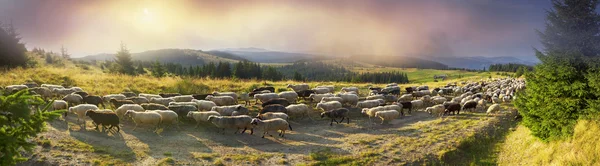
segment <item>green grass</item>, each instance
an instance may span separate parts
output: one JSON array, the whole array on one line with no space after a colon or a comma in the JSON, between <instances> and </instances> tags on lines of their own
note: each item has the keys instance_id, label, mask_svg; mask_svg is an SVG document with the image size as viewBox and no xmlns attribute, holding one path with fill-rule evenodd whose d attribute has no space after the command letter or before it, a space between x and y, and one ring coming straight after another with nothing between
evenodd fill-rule
<instances>
[{"instance_id":1,"label":"green grass","mask_svg":"<svg viewBox=\"0 0 600 166\"><path fill-rule=\"evenodd\" d=\"M193 158L195 159L208 160L212 160L217 157L219 156L219 154L213 153L200 153L192 152Z\"/></svg>"},{"instance_id":2,"label":"green grass","mask_svg":"<svg viewBox=\"0 0 600 166\"><path fill-rule=\"evenodd\" d=\"M171 165L175 164L175 160L171 157L167 157L165 158L164 158L160 160L159 160L157 165Z\"/></svg>"},{"instance_id":3,"label":"green grass","mask_svg":"<svg viewBox=\"0 0 600 166\"><path fill-rule=\"evenodd\" d=\"M273 154L263 153L251 153L249 154L228 154L224 155L224 158L229 158L233 160L235 162L242 163L249 162L252 164L260 164L261 162L274 156Z\"/></svg>"}]
</instances>

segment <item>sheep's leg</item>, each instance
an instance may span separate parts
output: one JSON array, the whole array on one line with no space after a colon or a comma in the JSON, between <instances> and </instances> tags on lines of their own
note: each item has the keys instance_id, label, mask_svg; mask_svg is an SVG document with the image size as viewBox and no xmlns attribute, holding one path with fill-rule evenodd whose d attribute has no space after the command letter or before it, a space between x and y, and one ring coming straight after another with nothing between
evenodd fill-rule
<instances>
[{"instance_id":1,"label":"sheep's leg","mask_svg":"<svg viewBox=\"0 0 600 166\"><path fill-rule=\"evenodd\" d=\"M343 116L339 122L336 121L338 125L340 122L343 122L344 118Z\"/></svg>"},{"instance_id":2,"label":"sheep's leg","mask_svg":"<svg viewBox=\"0 0 600 166\"><path fill-rule=\"evenodd\" d=\"M247 129L246 126L240 134L244 134Z\"/></svg>"},{"instance_id":3,"label":"sheep's leg","mask_svg":"<svg viewBox=\"0 0 600 166\"><path fill-rule=\"evenodd\" d=\"M263 134L261 138L265 138L264 137L267 133L267 131L263 132Z\"/></svg>"},{"instance_id":4,"label":"sheep's leg","mask_svg":"<svg viewBox=\"0 0 600 166\"><path fill-rule=\"evenodd\" d=\"M200 122L198 121L195 127L196 128L198 128L200 124Z\"/></svg>"},{"instance_id":5,"label":"sheep's leg","mask_svg":"<svg viewBox=\"0 0 600 166\"><path fill-rule=\"evenodd\" d=\"M135 131L136 130L138 125L136 124L138 123L136 123L132 131Z\"/></svg>"},{"instance_id":6,"label":"sheep's leg","mask_svg":"<svg viewBox=\"0 0 600 166\"><path fill-rule=\"evenodd\" d=\"M347 124L349 124L349 119L350 118L346 117L347 121Z\"/></svg>"}]
</instances>

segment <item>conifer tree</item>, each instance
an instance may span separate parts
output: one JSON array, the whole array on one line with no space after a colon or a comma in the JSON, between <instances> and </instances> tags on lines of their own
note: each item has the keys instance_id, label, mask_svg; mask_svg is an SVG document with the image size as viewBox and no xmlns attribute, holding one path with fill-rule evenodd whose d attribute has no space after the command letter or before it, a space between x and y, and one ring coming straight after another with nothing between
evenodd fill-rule
<instances>
[{"instance_id":1,"label":"conifer tree","mask_svg":"<svg viewBox=\"0 0 600 166\"><path fill-rule=\"evenodd\" d=\"M126 47L125 44L121 43L121 47L119 51L117 52L115 61L118 66L118 72L124 74L130 75L134 75L135 74L135 70L133 64L131 55L129 51Z\"/></svg>"}]
</instances>

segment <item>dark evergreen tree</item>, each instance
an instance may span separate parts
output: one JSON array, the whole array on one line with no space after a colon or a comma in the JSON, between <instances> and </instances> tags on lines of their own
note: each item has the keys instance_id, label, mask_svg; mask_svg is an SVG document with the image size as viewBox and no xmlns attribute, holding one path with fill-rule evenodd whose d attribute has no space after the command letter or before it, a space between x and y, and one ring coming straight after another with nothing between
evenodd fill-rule
<instances>
[{"instance_id":1,"label":"dark evergreen tree","mask_svg":"<svg viewBox=\"0 0 600 166\"><path fill-rule=\"evenodd\" d=\"M165 70L165 69L161 63L157 61L155 61L151 68L152 74L155 77L162 77L164 76L166 71Z\"/></svg>"},{"instance_id":2,"label":"dark evergreen tree","mask_svg":"<svg viewBox=\"0 0 600 166\"><path fill-rule=\"evenodd\" d=\"M548 11L546 29L542 32L538 31L545 49L543 52L536 50L536 56L540 59L541 63L535 66L534 71L526 74L527 86L525 92L520 94L516 101L516 105L523 116L523 124L531 129L532 135L547 141L564 138L572 135L574 125L578 119L597 111L594 107L600 93L594 90L594 80L599 73L589 73L597 71L588 62L597 62L600 44L599 39L600 17L595 11L598 4L598 0L552 0L553 10Z\"/></svg>"},{"instance_id":3,"label":"dark evergreen tree","mask_svg":"<svg viewBox=\"0 0 600 166\"><path fill-rule=\"evenodd\" d=\"M45 57L46 64L52 64L53 63L53 59L51 55L50 54L46 54L46 59Z\"/></svg>"},{"instance_id":4,"label":"dark evergreen tree","mask_svg":"<svg viewBox=\"0 0 600 166\"><path fill-rule=\"evenodd\" d=\"M146 74L146 72L144 68L142 63L140 63L136 69L136 73L139 74L144 75L142 74Z\"/></svg>"},{"instance_id":5,"label":"dark evergreen tree","mask_svg":"<svg viewBox=\"0 0 600 166\"><path fill-rule=\"evenodd\" d=\"M130 75L134 75L135 74L135 70L133 64L131 55L129 51L126 47L125 44L121 43L121 47L119 51L117 52L115 61L118 66L118 72L124 74Z\"/></svg>"},{"instance_id":6,"label":"dark evergreen tree","mask_svg":"<svg viewBox=\"0 0 600 166\"><path fill-rule=\"evenodd\" d=\"M20 42L21 39L12 24L9 24L6 26L0 22L0 67L12 68L16 67L21 66L25 67L27 63L28 59L26 55L27 50L24 44Z\"/></svg>"}]
</instances>

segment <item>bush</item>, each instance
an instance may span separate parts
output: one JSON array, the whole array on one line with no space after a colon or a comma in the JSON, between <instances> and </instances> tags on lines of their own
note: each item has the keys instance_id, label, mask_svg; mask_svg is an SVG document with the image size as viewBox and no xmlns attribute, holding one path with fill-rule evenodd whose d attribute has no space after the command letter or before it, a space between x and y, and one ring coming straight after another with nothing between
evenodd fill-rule
<instances>
[{"instance_id":1,"label":"bush","mask_svg":"<svg viewBox=\"0 0 600 166\"><path fill-rule=\"evenodd\" d=\"M18 162L27 160L21 156L23 151L31 152L36 145L36 144L30 141L33 138L39 133L45 130L46 121L48 121L60 117L62 111L46 112L52 103L47 103L43 109L32 110L28 108L31 105L41 105L45 102L38 97L29 94L28 90L24 90L8 96L0 96L0 141L0 155L0 165L14 165Z\"/></svg>"}]
</instances>

